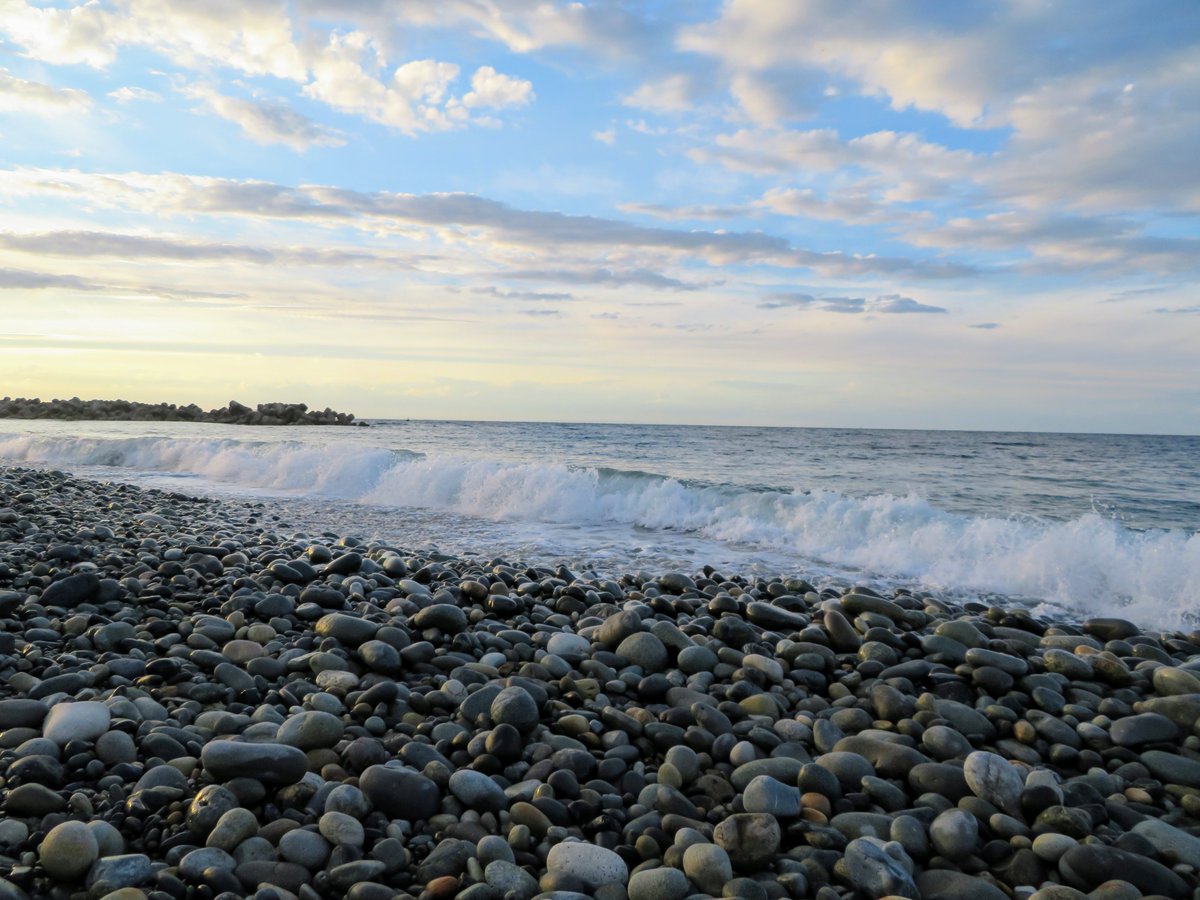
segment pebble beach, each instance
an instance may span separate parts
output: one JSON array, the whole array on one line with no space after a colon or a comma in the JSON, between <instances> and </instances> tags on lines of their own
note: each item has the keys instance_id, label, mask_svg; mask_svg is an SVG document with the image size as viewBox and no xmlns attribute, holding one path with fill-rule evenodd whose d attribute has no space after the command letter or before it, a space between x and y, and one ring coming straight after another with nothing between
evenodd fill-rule
<instances>
[{"instance_id":1,"label":"pebble beach","mask_svg":"<svg viewBox=\"0 0 1200 900\"><path fill-rule=\"evenodd\" d=\"M262 503L219 501L73 477L55 470L0 469L0 898L446 900L784 898L1189 898L1200 883L1200 632L1148 632L1121 618L1048 619L1021 608L952 603L922 590L816 586L798 572L772 578L712 570L633 572L617 577L503 559L461 559L329 533L297 533Z\"/></svg>"}]
</instances>

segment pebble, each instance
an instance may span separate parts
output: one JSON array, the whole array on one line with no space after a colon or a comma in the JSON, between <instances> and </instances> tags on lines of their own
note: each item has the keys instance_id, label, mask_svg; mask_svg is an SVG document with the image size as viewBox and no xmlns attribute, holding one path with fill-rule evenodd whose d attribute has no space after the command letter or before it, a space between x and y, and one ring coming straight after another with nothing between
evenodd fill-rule
<instances>
[{"instance_id":1,"label":"pebble","mask_svg":"<svg viewBox=\"0 0 1200 900\"><path fill-rule=\"evenodd\" d=\"M732 863L726 851L721 846L705 843L698 843L690 846L684 852L682 861L684 874L704 892L715 895L719 893L724 885L733 877Z\"/></svg>"},{"instance_id":2,"label":"pebble","mask_svg":"<svg viewBox=\"0 0 1200 900\"><path fill-rule=\"evenodd\" d=\"M1142 893L1189 897L1200 887L1200 633L1144 633L1119 618L1071 623L1021 609L948 602L919 591L816 587L804 580L684 572L599 577L558 566L451 558L325 535L291 534L265 510L83 482L59 473L0 468L0 853L6 866L0 896L151 898L252 896L264 900L574 897L604 900L684 900L689 897L896 896L1121 900Z\"/></svg>"},{"instance_id":3,"label":"pebble","mask_svg":"<svg viewBox=\"0 0 1200 900\"><path fill-rule=\"evenodd\" d=\"M43 724L42 734L62 747L74 740L85 741L93 741L108 730L112 718L111 713L105 704L95 701L84 701L56 704L50 710Z\"/></svg>"},{"instance_id":4,"label":"pebble","mask_svg":"<svg viewBox=\"0 0 1200 900\"><path fill-rule=\"evenodd\" d=\"M656 868L637 872L630 877L627 890L628 900L683 900L690 892L689 881L681 870L673 868Z\"/></svg>"},{"instance_id":5,"label":"pebble","mask_svg":"<svg viewBox=\"0 0 1200 900\"><path fill-rule=\"evenodd\" d=\"M38 849L38 861L50 877L58 881L75 881L84 875L99 856L99 848L94 834L83 821L68 821L57 825L48 832Z\"/></svg>"},{"instance_id":6,"label":"pebble","mask_svg":"<svg viewBox=\"0 0 1200 900\"><path fill-rule=\"evenodd\" d=\"M615 852L593 844L573 841L566 841L552 846L547 857L547 871L553 875L567 875L579 880L583 884L593 889L612 884L626 885L630 874L625 864Z\"/></svg>"}]
</instances>

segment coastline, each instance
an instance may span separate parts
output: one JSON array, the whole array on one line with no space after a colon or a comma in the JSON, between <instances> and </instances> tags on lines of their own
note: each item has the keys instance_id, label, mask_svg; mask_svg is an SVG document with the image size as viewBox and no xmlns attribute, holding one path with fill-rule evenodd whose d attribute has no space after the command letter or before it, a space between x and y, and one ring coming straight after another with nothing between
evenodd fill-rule
<instances>
[{"instance_id":1,"label":"coastline","mask_svg":"<svg viewBox=\"0 0 1200 900\"><path fill-rule=\"evenodd\" d=\"M92 482L45 470L0 468L0 616L8 620L0 647L0 765L4 766L0 877L34 897L71 884L99 897L117 888L311 898L569 896L612 898L867 896L1078 897L1119 877L1143 894L1188 897L1198 884L1200 795L1200 634L1143 632L1124 620L1048 621L1023 610L951 605L923 592L815 589L801 579L726 577L710 570L597 580L565 570L430 556L329 535L295 537L264 503L233 503Z\"/></svg>"}]
</instances>

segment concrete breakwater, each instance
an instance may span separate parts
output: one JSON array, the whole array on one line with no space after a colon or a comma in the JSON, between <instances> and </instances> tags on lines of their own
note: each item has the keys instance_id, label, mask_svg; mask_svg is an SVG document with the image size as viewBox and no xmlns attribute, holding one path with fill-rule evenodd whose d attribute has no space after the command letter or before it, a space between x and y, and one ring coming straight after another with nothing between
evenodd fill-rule
<instances>
[{"instance_id":1,"label":"concrete breakwater","mask_svg":"<svg viewBox=\"0 0 1200 900\"><path fill-rule=\"evenodd\" d=\"M496 559L462 559L327 534L291 534L263 504L227 504L28 469L0 469L0 896L310 900L397 898L665 900L692 898L1073 898L1191 897L1200 883L1200 633L1144 632L1120 618L1050 621L1018 609L950 604L924 592L817 587L801 577L744 578L715 571L636 573L615 577Z\"/></svg>"},{"instance_id":2,"label":"concrete breakwater","mask_svg":"<svg viewBox=\"0 0 1200 900\"><path fill-rule=\"evenodd\" d=\"M78 420L138 421L189 421L227 424L279 426L290 425L366 425L362 422L355 422L354 414L337 412L330 409L310 410L305 403L264 403L252 408L233 400L223 407L205 411L194 403L181 406L169 403L149 403L121 400L82 400L77 397L44 401L38 398L6 398L0 399L0 418Z\"/></svg>"}]
</instances>

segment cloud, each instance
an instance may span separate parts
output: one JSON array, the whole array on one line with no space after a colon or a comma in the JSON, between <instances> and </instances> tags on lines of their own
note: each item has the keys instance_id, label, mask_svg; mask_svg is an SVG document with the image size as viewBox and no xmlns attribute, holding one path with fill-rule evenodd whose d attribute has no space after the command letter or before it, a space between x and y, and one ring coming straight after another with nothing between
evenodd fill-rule
<instances>
[{"instance_id":1,"label":"cloud","mask_svg":"<svg viewBox=\"0 0 1200 900\"><path fill-rule=\"evenodd\" d=\"M1200 314L1200 305L1191 305L1193 306L1168 308L1164 307L1156 308L1154 312L1160 314Z\"/></svg>"},{"instance_id":2,"label":"cloud","mask_svg":"<svg viewBox=\"0 0 1200 900\"><path fill-rule=\"evenodd\" d=\"M807 309L848 314L869 314L873 313L890 314L939 314L948 312L945 308L920 303L914 299L895 294L878 296L874 298L833 296L829 297L819 297L811 294L796 292L777 292L769 295L757 305L763 309L780 309L784 308Z\"/></svg>"},{"instance_id":3,"label":"cloud","mask_svg":"<svg viewBox=\"0 0 1200 900\"><path fill-rule=\"evenodd\" d=\"M146 47L191 70L211 64L227 66L249 75L266 75L303 82L306 67L285 5L273 0L216 0L212 2L179 4L166 0L131 0L113 5L91 2L64 8L39 7L21 0L5 0L1 30L31 58L57 65L85 64L98 68L114 63L121 47Z\"/></svg>"},{"instance_id":4,"label":"cloud","mask_svg":"<svg viewBox=\"0 0 1200 900\"><path fill-rule=\"evenodd\" d=\"M123 104L135 101L150 102L161 102L164 98L155 91L135 86L123 86L115 90L108 92L108 96Z\"/></svg>"},{"instance_id":5,"label":"cloud","mask_svg":"<svg viewBox=\"0 0 1200 900\"><path fill-rule=\"evenodd\" d=\"M355 249L342 249L325 246L311 247L279 247L210 242L196 239L91 231L56 231L36 233L0 232L0 249L38 255L74 258L109 257L124 259L160 259L187 262L240 262L261 265L283 264L291 266L339 266L373 264L396 268L412 268L412 262L401 254L384 255Z\"/></svg>"},{"instance_id":6,"label":"cloud","mask_svg":"<svg viewBox=\"0 0 1200 900\"><path fill-rule=\"evenodd\" d=\"M907 240L918 246L983 250L1029 257L1021 268L1031 273L1102 272L1113 274L1170 274L1200 271L1200 239L1147 234L1143 223L1129 216L1072 215L1032 210L1014 210L973 217L955 217L938 226L911 233Z\"/></svg>"},{"instance_id":7,"label":"cloud","mask_svg":"<svg viewBox=\"0 0 1200 900\"><path fill-rule=\"evenodd\" d=\"M1001 327L1000 323L994 322L984 322L980 323L975 323L967 326L974 329L989 330L994 330Z\"/></svg>"},{"instance_id":8,"label":"cloud","mask_svg":"<svg viewBox=\"0 0 1200 900\"><path fill-rule=\"evenodd\" d=\"M472 77L472 90L460 98L450 96L451 85L460 76L457 64L429 59L413 60L396 67L389 76L372 74L383 68L381 55L369 36L361 31L347 34L331 34L328 42L311 63L312 79L302 90L303 94L343 112L358 115L411 136L420 132L445 131L470 123L473 109L496 110L528 104L534 98L532 84L526 80L504 75L487 66L478 68ZM497 125L495 119L485 118L474 120L481 124Z\"/></svg>"},{"instance_id":9,"label":"cloud","mask_svg":"<svg viewBox=\"0 0 1200 900\"><path fill-rule=\"evenodd\" d=\"M946 308L921 303L913 299L896 294L879 296L870 304L868 311L891 314L907 314L911 313L924 314L938 314L947 312Z\"/></svg>"},{"instance_id":10,"label":"cloud","mask_svg":"<svg viewBox=\"0 0 1200 900\"><path fill-rule=\"evenodd\" d=\"M404 233L426 228L446 244L473 246L501 257L508 248L548 259L568 251L594 257L617 253L662 265L692 259L711 265L756 264L809 269L830 277L906 276L925 279L970 278L981 274L974 266L954 262L834 251L820 252L794 247L786 238L761 232L716 231L650 227L610 218L517 208L479 195L450 193L417 195L385 192L368 193L317 185L287 186L266 182L168 174L148 175L138 173L91 175L73 171L0 170L0 185L12 196L49 195L86 197L89 204L179 216L235 216L280 222L294 220L340 228L350 226L375 235L388 230ZM644 263L617 270L606 264L591 270L590 277L612 278L612 273L649 271ZM659 285L678 288L686 283L670 277Z\"/></svg>"},{"instance_id":11,"label":"cloud","mask_svg":"<svg viewBox=\"0 0 1200 900\"><path fill-rule=\"evenodd\" d=\"M691 111L708 89L696 75L679 73L642 84L636 89L622 98L622 103L627 106L661 114L677 114Z\"/></svg>"},{"instance_id":12,"label":"cloud","mask_svg":"<svg viewBox=\"0 0 1200 900\"><path fill-rule=\"evenodd\" d=\"M500 289L494 286L473 288L474 293L490 296L505 300L540 301L570 301L575 299L573 294L565 292L538 292Z\"/></svg>"},{"instance_id":13,"label":"cloud","mask_svg":"<svg viewBox=\"0 0 1200 900\"><path fill-rule=\"evenodd\" d=\"M688 283L647 269L617 270L580 267L582 268L531 269L504 271L504 277L519 280L546 281L594 285L608 287L619 287L632 285L676 291L700 291L705 285Z\"/></svg>"},{"instance_id":14,"label":"cloud","mask_svg":"<svg viewBox=\"0 0 1200 900\"><path fill-rule=\"evenodd\" d=\"M526 105L534 99L531 81L502 74L490 66L483 66L476 70L471 80L471 91L462 97L461 104L470 110L477 107L497 109Z\"/></svg>"},{"instance_id":15,"label":"cloud","mask_svg":"<svg viewBox=\"0 0 1200 900\"><path fill-rule=\"evenodd\" d=\"M100 289L99 285L76 276L52 274L5 268L0 268L0 289L11 290L37 290L59 288L88 291Z\"/></svg>"},{"instance_id":16,"label":"cloud","mask_svg":"<svg viewBox=\"0 0 1200 900\"><path fill-rule=\"evenodd\" d=\"M611 146L615 143L616 137L616 129L611 127L605 130L600 130L592 132L592 137L596 140L607 145Z\"/></svg>"},{"instance_id":17,"label":"cloud","mask_svg":"<svg viewBox=\"0 0 1200 900\"><path fill-rule=\"evenodd\" d=\"M756 214L758 210L754 204L745 204L721 206L717 205L695 205L673 206L651 203L631 202L619 204L617 208L624 212L673 221L724 220L739 218Z\"/></svg>"},{"instance_id":18,"label":"cloud","mask_svg":"<svg viewBox=\"0 0 1200 900\"><path fill-rule=\"evenodd\" d=\"M204 102L205 107L220 117L236 124L249 139L263 145L279 143L301 153L313 146L343 146L347 141L339 134L294 111L284 103L276 100L249 100L226 96L209 87L195 85L184 90L185 95Z\"/></svg>"},{"instance_id":19,"label":"cloud","mask_svg":"<svg viewBox=\"0 0 1200 900\"><path fill-rule=\"evenodd\" d=\"M8 70L0 67L0 111L10 111L48 115L63 114L87 109L91 104L91 99L86 92L74 89L60 89L44 84L19 78L10 74Z\"/></svg>"}]
</instances>

